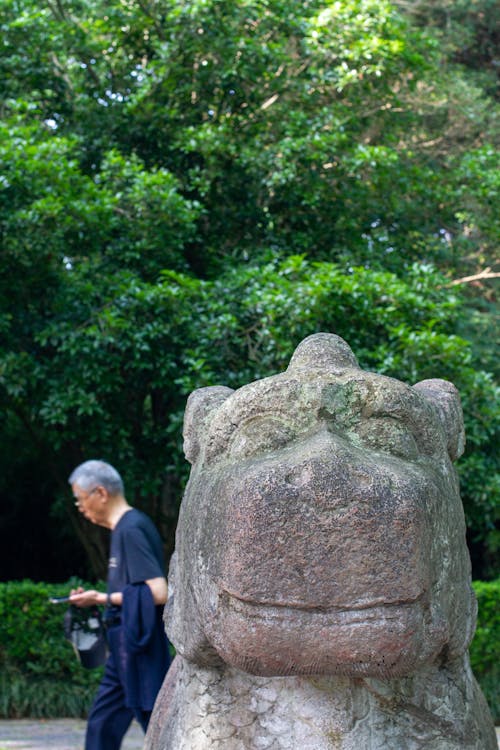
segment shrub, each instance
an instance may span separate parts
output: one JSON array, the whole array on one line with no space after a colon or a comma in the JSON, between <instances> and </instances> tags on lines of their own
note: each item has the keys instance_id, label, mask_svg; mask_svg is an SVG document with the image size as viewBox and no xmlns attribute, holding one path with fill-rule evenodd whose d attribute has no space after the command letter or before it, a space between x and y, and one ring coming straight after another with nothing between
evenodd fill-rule
<instances>
[{"instance_id":1,"label":"shrub","mask_svg":"<svg viewBox=\"0 0 500 750\"><path fill-rule=\"evenodd\" d=\"M473 585L478 601L478 621L475 635L470 648L471 666L488 702L496 724L500 723L500 609L499 605L500 597L500 578L490 582L475 581Z\"/></svg>"},{"instance_id":2,"label":"shrub","mask_svg":"<svg viewBox=\"0 0 500 750\"><path fill-rule=\"evenodd\" d=\"M82 585L82 581L72 580L64 584L44 584L27 580L0 583L0 718L85 716L102 673L102 669L86 670L80 665L71 645L63 636L63 618L66 606L49 604L48 596L64 596L73 586Z\"/></svg>"}]
</instances>

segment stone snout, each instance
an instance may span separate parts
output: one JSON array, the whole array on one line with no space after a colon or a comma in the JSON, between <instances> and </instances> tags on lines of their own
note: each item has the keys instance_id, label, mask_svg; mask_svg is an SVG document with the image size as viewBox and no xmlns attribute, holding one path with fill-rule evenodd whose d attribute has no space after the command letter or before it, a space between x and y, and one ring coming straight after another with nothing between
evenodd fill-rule
<instances>
[{"instance_id":1,"label":"stone snout","mask_svg":"<svg viewBox=\"0 0 500 750\"><path fill-rule=\"evenodd\" d=\"M352 676L394 677L406 675L441 651L447 639L447 627L431 617L430 591L433 578L429 510L436 505L437 487L417 465L388 455L368 453L324 428L312 436L279 451L240 463L239 469L218 467L216 483L209 496L218 500L210 512L217 517L217 527L210 526L210 533L217 538L203 541L211 550L205 582L209 595L203 598L207 611L201 613L207 638L225 663L258 675L342 674Z\"/></svg>"}]
</instances>

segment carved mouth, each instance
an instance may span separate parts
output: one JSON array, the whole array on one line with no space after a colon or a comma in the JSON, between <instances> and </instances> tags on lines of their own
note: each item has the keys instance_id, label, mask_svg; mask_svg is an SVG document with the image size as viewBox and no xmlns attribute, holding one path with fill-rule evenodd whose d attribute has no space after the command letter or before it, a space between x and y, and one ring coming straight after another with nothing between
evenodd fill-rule
<instances>
[{"instance_id":1,"label":"carved mouth","mask_svg":"<svg viewBox=\"0 0 500 750\"><path fill-rule=\"evenodd\" d=\"M254 601L226 589L218 591L216 604L206 632L222 659L236 668L262 676L329 674L379 677L383 676L400 677L411 673L415 666L439 653L446 639L447 630L444 623L431 634L426 602L429 595L421 590L419 594L388 602L370 598L341 606L326 607L287 601Z\"/></svg>"},{"instance_id":2,"label":"carved mouth","mask_svg":"<svg viewBox=\"0 0 500 750\"><path fill-rule=\"evenodd\" d=\"M370 610L388 610L423 603L426 598L426 592L422 589L417 595L389 600L385 597L361 599L353 603L348 603L326 606L319 604L277 600L263 600L257 601L249 597L230 591L226 588L221 588L219 596L224 603L230 606L232 601L236 606L239 604L246 608L251 608L256 611L291 610L307 613L330 614L332 615L351 612L358 612L365 613Z\"/></svg>"}]
</instances>

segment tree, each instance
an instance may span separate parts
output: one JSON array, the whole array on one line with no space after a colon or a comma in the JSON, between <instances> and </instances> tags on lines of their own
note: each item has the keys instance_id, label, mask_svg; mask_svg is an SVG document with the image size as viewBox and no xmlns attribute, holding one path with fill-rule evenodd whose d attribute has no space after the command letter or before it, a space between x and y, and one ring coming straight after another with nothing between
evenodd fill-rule
<instances>
[{"instance_id":1,"label":"tree","mask_svg":"<svg viewBox=\"0 0 500 750\"><path fill-rule=\"evenodd\" d=\"M91 555L96 574L104 567L104 542L69 511L66 476L80 459L102 454L124 471L131 498L155 517L171 550L177 507L187 469L181 455L181 420L185 397L192 388L218 381L234 386L282 367L301 336L325 326L345 336L364 364L411 381L430 374L451 377L463 390L472 448L464 466L465 498L471 533L488 551L488 572L495 569L497 501L494 497L492 438L493 359L483 343L493 330L491 279L485 277L497 238L498 167L495 144L495 109L484 90L481 78L457 65L456 42L446 58L437 38L386 3L369 0L309 0L299 7L288 0L193 0L165 3L105 3L100 0L65 0L39 8L30 0L7 0L0 9L3 52L1 57L0 184L1 269L0 276L0 403L6 416L2 443L27 445L18 469L43 463L50 471L54 514L71 522ZM479 295L471 285L452 285L471 275L480 279ZM10 495L14 474L9 473L2 492Z\"/></svg>"},{"instance_id":2,"label":"tree","mask_svg":"<svg viewBox=\"0 0 500 750\"><path fill-rule=\"evenodd\" d=\"M409 3L405 0L397 0L396 5L409 14L418 26L432 26L438 33L445 46L447 58L460 63L479 76L489 93L498 95L498 74L496 61L500 36L500 22L498 16L498 9L494 0L475 0L471 3L464 0L441 0L437 3L421 0Z\"/></svg>"}]
</instances>

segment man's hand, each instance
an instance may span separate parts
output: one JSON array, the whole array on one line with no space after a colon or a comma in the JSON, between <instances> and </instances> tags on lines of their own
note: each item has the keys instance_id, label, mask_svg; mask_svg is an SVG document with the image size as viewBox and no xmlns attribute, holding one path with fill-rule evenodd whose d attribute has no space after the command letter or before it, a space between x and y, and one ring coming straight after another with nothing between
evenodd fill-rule
<instances>
[{"instance_id":1,"label":"man's hand","mask_svg":"<svg viewBox=\"0 0 500 750\"><path fill-rule=\"evenodd\" d=\"M106 594L95 590L84 590L81 586L76 589L71 590L70 595L70 603L78 607L88 607L98 605L104 605L106 602Z\"/></svg>"}]
</instances>

